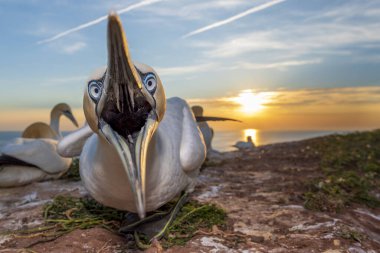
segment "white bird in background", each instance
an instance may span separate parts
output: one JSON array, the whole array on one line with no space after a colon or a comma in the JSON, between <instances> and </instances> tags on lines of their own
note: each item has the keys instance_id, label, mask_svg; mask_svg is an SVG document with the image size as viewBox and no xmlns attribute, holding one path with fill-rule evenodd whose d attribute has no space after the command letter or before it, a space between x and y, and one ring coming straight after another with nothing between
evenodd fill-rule
<instances>
[{"instance_id":1,"label":"white bird in background","mask_svg":"<svg viewBox=\"0 0 380 253\"><path fill-rule=\"evenodd\" d=\"M206 121L231 121L242 122L234 119L219 117L203 116L203 108L197 105L192 107L192 110L202 134L207 148L207 152L209 153L213 151L212 146L212 140L214 135L214 131L209 125Z\"/></svg>"},{"instance_id":2,"label":"white bird in background","mask_svg":"<svg viewBox=\"0 0 380 253\"><path fill-rule=\"evenodd\" d=\"M69 169L72 159L61 157L57 152L58 139L62 136L59 130L59 119L62 114L70 119L74 125L78 126L77 122L71 111L71 108L66 104L62 103L55 106L51 112L51 121L50 126L44 123L40 122L35 123L27 127L23 133L21 138L14 139L1 148L0 163L0 187L13 187L28 184L32 182L58 178Z\"/></svg>"},{"instance_id":3,"label":"white bird in background","mask_svg":"<svg viewBox=\"0 0 380 253\"><path fill-rule=\"evenodd\" d=\"M43 138L58 139L63 138L59 128L60 122L60 117L63 115L67 117L74 125L78 127L78 124L75 118L69 105L65 103L59 103L51 110L50 119L50 125L43 122L37 122L30 125L24 130L22 134L22 138Z\"/></svg>"},{"instance_id":4,"label":"white bird in background","mask_svg":"<svg viewBox=\"0 0 380 253\"><path fill-rule=\"evenodd\" d=\"M205 159L206 151L204 142L194 117L187 103L179 98L171 98L166 100L163 86L157 73L150 67L144 64L132 62L123 28L117 14L111 13L108 18L108 32L107 36L108 52L108 65L106 69L93 75L86 86L84 94L84 113L92 134L85 130L80 133L74 133L63 138L58 147L58 151L61 155L69 157L78 155L81 149L81 145L85 142L80 158L80 172L83 183L91 196L101 203L107 206L136 213L142 218L150 211L155 210L179 195L183 191L191 191L195 184L199 169Z\"/></svg>"},{"instance_id":5,"label":"white bird in background","mask_svg":"<svg viewBox=\"0 0 380 253\"><path fill-rule=\"evenodd\" d=\"M209 126L206 120L201 122L198 122L198 126L201 131L206 145L207 151L208 152L212 150L212 148L211 144L214 134L214 130L211 128ZM191 108L193 112L195 117L203 116L203 108L200 106L194 106Z\"/></svg>"},{"instance_id":6,"label":"white bird in background","mask_svg":"<svg viewBox=\"0 0 380 253\"><path fill-rule=\"evenodd\" d=\"M255 149L255 145L252 140L252 137L251 136L247 136L247 140L246 142L242 141L238 141L235 145L232 146L235 147L239 149L239 151L247 151Z\"/></svg>"}]
</instances>

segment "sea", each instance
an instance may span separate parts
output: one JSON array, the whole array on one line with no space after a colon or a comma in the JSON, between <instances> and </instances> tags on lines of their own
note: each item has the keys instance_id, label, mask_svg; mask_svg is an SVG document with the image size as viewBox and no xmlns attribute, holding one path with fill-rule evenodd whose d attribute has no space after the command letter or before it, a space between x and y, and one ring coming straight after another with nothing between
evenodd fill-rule
<instances>
[{"instance_id":1,"label":"sea","mask_svg":"<svg viewBox=\"0 0 380 253\"><path fill-rule=\"evenodd\" d=\"M324 136L336 133L347 133L349 132L335 131L272 131L252 129L244 129L240 130L231 130L215 131L214 137L212 143L213 148L217 150L223 152L236 150L233 146L237 141L245 141L249 135L250 136L257 147L258 146L269 144L285 142L295 141L317 137ZM15 131L0 131L0 147L6 143L14 138L20 137L21 132ZM63 135L67 134L69 132L63 132Z\"/></svg>"}]
</instances>

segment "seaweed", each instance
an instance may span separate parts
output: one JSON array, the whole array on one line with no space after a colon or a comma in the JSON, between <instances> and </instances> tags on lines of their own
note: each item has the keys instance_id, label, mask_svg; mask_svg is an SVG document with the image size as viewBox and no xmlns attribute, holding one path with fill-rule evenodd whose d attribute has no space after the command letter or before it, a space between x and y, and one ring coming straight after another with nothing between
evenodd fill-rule
<instances>
[{"instance_id":1,"label":"seaweed","mask_svg":"<svg viewBox=\"0 0 380 253\"><path fill-rule=\"evenodd\" d=\"M96 227L102 227L117 234L119 229L122 225L128 212L118 210L104 206L89 197L79 198L61 195L54 198L52 202L45 205L43 209L43 215L46 223L43 226L26 230L22 230L16 231L13 235L18 238L44 238L41 240L36 241L25 248L29 248L37 244L54 240L77 229L88 229ZM210 204L201 204L195 201L189 201L184 205L176 218L166 232L161 242L163 247L167 248L176 245L183 245L193 237L199 229L210 229L216 225L221 226L225 224L226 214L222 209ZM141 246L141 249L149 243L143 238L135 237L137 247ZM159 211L168 210L176 203L172 201L158 210ZM142 244L137 241L142 240Z\"/></svg>"},{"instance_id":2,"label":"seaweed","mask_svg":"<svg viewBox=\"0 0 380 253\"><path fill-rule=\"evenodd\" d=\"M77 158L73 158L70 167L67 171L67 172L62 175L61 179L65 179L73 181L79 181L81 180L80 176L79 167L79 159Z\"/></svg>"},{"instance_id":3,"label":"seaweed","mask_svg":"<svg viewBox=\"0 0 380 253\"><path fill-rule=\"evenodd\" d=\"M163 247L167 248L171 247L175 245L184 245L188 241L201 229L205 229L210 230L214 226L224 226L227 216L224 210L214 205L210 204L201 204L195 201L191 201L186 204L183 207L175 220L168 229L164 238L162 242Z\"/></svg>"}]
</instances>

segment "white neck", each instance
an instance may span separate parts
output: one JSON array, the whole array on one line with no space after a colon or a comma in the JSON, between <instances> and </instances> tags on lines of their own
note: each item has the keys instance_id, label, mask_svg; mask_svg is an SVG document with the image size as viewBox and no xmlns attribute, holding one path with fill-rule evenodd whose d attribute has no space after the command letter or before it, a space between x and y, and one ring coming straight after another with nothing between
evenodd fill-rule
<instances>
[{"instance_id":1,"label":"white neck","mask_svg":"<svg viewBox=\"0 0 380 253\"><path fill-rule=\"evenodd\" d=\"M85 187L96 200L104 204L118 209L136 212L135 208L134 197L132 194L127 176L120 159L115 149L102 137L94 135L86 145L81 154L81 173ZM154 210L168 201L174 198L178 193L177 184L186 185L188 181L183 177L184 173L177 173L173 168L180 169L176 162L169 158L172 150L169 150L168 139L162 138L158 130L153 136L150 142L147 160L146 174L148 175L146 179L146 192L147 210L150 211Z\"/></svg>"},{"instance_id":2,"label":"white neck","mask_svg":"<svg viewBox=\"0 0 380 253\"><path fill-rule=\"evenodd\" d=\"M50 122L50 126L52 130L54 130L59 137L62 137L62 135L59 128L60 118L60 117L62 114L63 113L59 110L53 110L51 111Z\"/></svg>"}]
</instances>

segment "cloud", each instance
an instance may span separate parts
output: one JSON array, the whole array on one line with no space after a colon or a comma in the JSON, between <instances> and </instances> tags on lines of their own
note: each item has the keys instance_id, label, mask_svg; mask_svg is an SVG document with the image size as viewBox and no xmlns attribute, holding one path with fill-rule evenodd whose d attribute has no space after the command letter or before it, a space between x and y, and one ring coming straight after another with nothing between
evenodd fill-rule
<instances>
[{"instance_id":1,"label":"cloud","mask_svg":"<svg viewBox=\"0 0 380 253\"><path fill-rule=\"evenodd\" d=\"M376 22L372 24L370 23L365 26L349 24L321 23L313 23L305 25L301 25L295 24L270 31L264 31L252 32L233 36L220 43L199 43L194 46L204 47L204 54L209 57L220 58L234 57L253 52L269 52L274 54L298 56L306 54L332 54L342 52L342 48L347 48L343 51L347 55L351 51L346 47L366 47L380 42L380 23Z\"/></svg>"},{"instance_id":2,"label":"cloud","mask_svg":"<svg viewBox=\"0 0 380 253\"><path fill-rule=\"evenodd\" d=\"M180 18L184 20L195 20L208 18L215 11L219 13L224 10L230 10L235 8L249 5L249 2L244 0L210 0L202 2L196 1L187 0L183 1L172 1L171 4L167 4L164 6L157 6L145 8L144 11L151 13L152 15L144 17L144 22L156 22L158 16L165 17L166 23L168 17Z\"/></svg>"},{"instance_id":3,"label":"cloud","mask_svg":"<svg viewBox=\"0 0 380 253\"><path fill-rule=\"evenodd\" d=\"M364 87L346 87L336 88L314 89L308 89L292 91L285 91L281 94L284 96L280 99L284 104L289 103L293 101L297 101L299 98L303 98L303 100L310 100L315 101L310 104L317 105L338 105L340 106L365 104L369 105L374 104L380 105L380 87L376 86L366 86Z\"/></svg>"},{"instance_id":4,"label":"cloud","mask_svg":"<svg viewBox=\"0 0 380 253\"><path fill-rule=\"evenodd\" d=\"M54 86L67 84L74 83L79 83L81 84L89 77L85 76L69 76L67 77L62 77L46 79L47 80L42 81L41 86Z\"/></svg>"},{"instance_id":5,"label":"cloud","mask_svg":"<svg viewBox=\"0 0 380 253\"><path fill-rule=\"evenodd\" d=\"M241 55L247 53L256 51L273 50L284 50L290 47L285 42L275 38L276 34L276 31L262 31L258 32L248 33L236 35L232 37L226 39L222 42L216 43L196 43L195 46L205 48L205 55L211 57L220 58L231 57Z\"/></svg>"},{"instance_id":6,"label":"cloud","mask_svg":"<svg viewBox=\"0 0 380 253\"><path fill-rule=\"evenodd\" d=\"M280 62L266 63L262 64L246 62L240 62L239 64L235 65L234 69L246 69L250 70L257 69L278 69L283 70L289 68L287 67L301 66L303 65L318 64L322 62L322 59L314 59L310 60L292 60Z\"/></svg>"},{"instance_id":7,"label":"cloud","mask_svg":"<svg viewBox=\"0 0 380 253\"><path fill-rule=\"evenodd\" d=\"M64 47L63 50L65 52L69 54L75 53L76 52L86 47L88 45L84 42L78 42L74 43L70 45Z\"/></svg>"},{"instance_id":8,"label":"cloud","mask_svg":"<svg viewBox=\"0 0 380 253\"><path fill-rule=\"evenodd\" d=\"M367 1L353 2L348 1L334 8L330 9L315 16L310 19L334 19L335 21L339 21L348 20L354 18L375 18L379 17L380 13L379 2L374 1L370 1L366 2Z\"/></svg>"},{"instance_id":9,"label":"cloud","mask_svg":"<svg viewBox=\"0 0 380 253\"><path fill-rule=\"evenodd\" d=\"M104 21L108 18L108 15L104 15L106 16L103 16L83 24L77 26L65 31L58 34L54 36L44 40L38 41L37 44L43 44L51 42L66 36L73 33L98 24ZM120 9L116 11L119 15L132 11L132 10L141 8L145 6L164 1L165 0L143 0L143 1L130 5L129 6L122 9Z\"/></svg>"},{"instance_id":10,"label":"cloud","mask_svg":"<svg viewBox=\"0 0 380 253\"><path fill-rule=\"evenodd\" d=\"M314 89L283 90L261 91L249 90L254 94L261 94L269 98L267 102L263 104L267 109L271 108L277 110L280 108L284 109L288 108L297 108L301 110L307 108L318 108L342 107L342 110L349 112L348 106L364 106L375 105L380 107L380 86L366 86L364 87L350 87ZM236 95L228 97L196 99L189 99L188 102L192 104L199 104L211 109L212 108L237 108L240 106L235 102L238 95L248 91L244 90L237 93ZM330 111L326 110L326 114Z\"/></svg>"},{"instance_id":11,"label":"cloud","mask_svg":"<svg viewBox=\"0 0 380 253\"><path fill-rule=\"evenodd\" d=\"M341 56L345 57L349 55L350 62L357 61L377 62L377 58L365 52L377 49L380 42L380 20L376 14L380 12L380 5L372 2L354 3L334 5L317 9L301 10L297 9L287 13L281 13L281 21L274 26L272 22L268 22L268 17L259 16L254 24L247 19L250 29L240 30L236 32L214 36L209 36L201 40L193 41L190 45L195 48L201 50L204 56L208 58L244 58L243 61L254 56L257 61L284 61L288 59L303 59Z\"/></svg>"},{"instance_id":12,"label":"cloud","mask_svg":"<svg viewBox=\"0 0 380 253\"><path fill-rule=\"evenodd\" d=\"M315 89L287 90L275 92L275 95L270 103L266 104L266 106L273 107L296 106L310 106L314 107L318 106L337 107L343 107L347 111L346 106L375 105L380 106L380 87L376 86L367 86L363 87L350 87Z\"/></svg>"},{"instance_id":13,"label":"cloud","mask_svg":"<svg viewBox=\"0 0 380 253\"><path fill-rule=\"evenodd\" d=\"M231 17L214 23L196 30L186 34L182 37L185 38L190 37L213 29L233 22L246 16L266 9L283 2L287 0L274 0L269 2L249 9L245 11Z\"/></svg>"},{"instance_id":14,"label":"cloud","mask_svg":"<svg viewBox=\"0 0 380 253\"><path fill-rule=\"evenodd\" d=\"M204 72L214 69L216 65L212 63L207 63L209 64L201 64L188 66L172 67L159 67L155 68L157 72L161 76L175 76L195 73Z\"/></svg>"},{"instance_id":15,"label":"cloud","mask_svg":"<svg viewBox=\"0 0 380 253\"><path fill-rule=\"evenodd\" d=\"M275 69L284 70L290 67L302 66L303 65L318 64L322 62L322 59L318 59L304 60L290 60L279 62L267 63L261 64L263 63L239 62L229 62L228 66L220 63L208 63L192 65L185 66L171 67L157 67L155 68L157 72L160 76L185 76L191 74L197 73L208 72L216 69L219 70L229 70L244 69L248 70L259 69Z\"/></svg>"}]
</instances>

